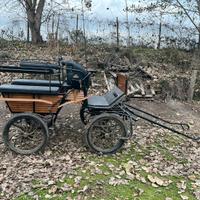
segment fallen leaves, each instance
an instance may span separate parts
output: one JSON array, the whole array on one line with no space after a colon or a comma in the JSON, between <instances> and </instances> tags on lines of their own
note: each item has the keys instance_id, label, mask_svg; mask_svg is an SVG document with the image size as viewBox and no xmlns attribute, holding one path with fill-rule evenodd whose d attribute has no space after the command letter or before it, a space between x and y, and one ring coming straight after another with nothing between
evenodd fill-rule
<instances>
[{"instance_id":1,"label":"fallen leaves","mask_svg":"<svg viewBox=\"0 0 200 200\"><path fill-rule=\"evenodd\" d=\"M72 187L69 185L65 183L60 189L64 192L68 192L72 190Z\"/></svg>"},{"instance_id":2,"label":"fallen leaves","mask_svg":"<svg viewBox=\"0 0 200 200\"><path fill-rule=\"evenodd\" d=\"M128 162L123 164L123 167L127 175L131 175L133 171L134 165L135 163L132 161L128 161Z\"/></svg>"},{"instance_id":3,"label":"fallen leaves","mask_svg":"<svg viewBox=\"0 0 200 200\"><path fill-rule=\"evenodd\" d=\"M184 180L188 180L192 182L192 191L198 200L200 197L200 191L199 193L200 181L199 177L200 169L200 149L198 145L189 141L179 140L158 128L147 125L138 126L137 131L136 138L127 145L125 150L113 156L107 156L99 157L88 152L82 145L82 135L76 131L83 128L78 118L77 120L79 108L76 107L74 112L74 108L68 108L64 114L65 119L58 119L58 127L56 137L50 139L49 145L44 153L39 155L33 155L28 157L24 156L18 156L14 155L8 151L0 154L1 163L0 168L0 198L9 199L22 193L26 192L36 199L41 198L31 191L40 190L44 190L48 192L46 198L50 199L59 193L75 193L79 195L90 192L92 186L98 191L100 187L105 187L106 183L112 186L127 185L135 181L149 186L149 181L153 187L158 187L153 189L158 190L162 187L166 187L171 184L171 180L168 180L170 176L182 177ZM177 186L175 182L174 185L179 189L179 194L182 199L187 200L187 194L183 192L188 190L186 181L178 181ZM132 192L134 197L140 196L146 191L140 188ZM93 186L89 184L91 177L103 177L106 179L98 179ZM142 140L141 144L134 145L138 140ZM71 180L70 184L66 183L66 179ZM0 144L0 149L3 150L4 146ZM66 115L66 113L73 113L73 115ZM169 196L166 200L172 200ZM33 182L38 179L40 182ZM78 171L83 173L79 175ZM56 182L60 183L59 187ZM85 185L81 183L87 182Z\"/></svg>"},{"instance_id":4,"label":"fallen leaves","mask_svg":"<svg viewBox=\"0 0 200 200\"><path fill-rule=\"evenodd\" d=\"M137 197L142 195L144 192L144 190L140 188L136 188L135 190L137 191L133 194L133 197Z\"/></svg>"},{"instance_id":5,"label":"fallen leaves","mask_svg":"<svg viewBox=\"0 0 200 200\"><path fill-rule=\"evenodd\" d=\"M180 195L182 200L188 200L189 198L189 197L184 195Z\"/></svg>"},{"instance_id":6,"label":"fallen leaves","mask_svg":"<svg viewBox=\"0 0 200 200\"><path fill-rule=\"evenodd\" d=\"M169 185L169 184L173 182L170 180L165 180L160 178L156 176L149 175L147 176L148 180L152 183L152 186L156 187L160 186L164 186L165 187Z\"/></svg>"},{"instance_id":7,"label":"fallen leaves","mask_svg":"<svg viewBox=\"0 0 200 200\"><path fill-rule=\"evenodd\" d=\"M78 193L83 193L89 190L89 186L87 185L86 185L82 188L84 189L78 190Z\"/></svg>"},{"instance_id":8,"label":"fallen leaves","mask_svg":"<svg viewBox=\"0 0 200 200\"><path fill-rule=\"evenodd\" d=\"M113 186L122 185L128 185L128 180L120 178L111 177L109 181L109 184Z\"/></svg>"},{"instance_id":9,"label":"fallen leaves","mask_svg":"<svg viewBox=\"0 0 200 200\"><path fill-rule=\"evenodd\" d=\"M49 194L55 194L57 192L58 188L56 185L54 185L48 190Z\"/></svg>"},{"instance_id":10,"label":"fallen leaves","mask_svg":"<svg viewBox=\"0 0 200 200\"><path fill-rule=\"evenodd\" d=\"M77 176L77 178L76 176L74 180L76 185L79 185L81 181L82 177L81 176Z\"/></svg>"},{"instance_id":11,"label":"fallen leaves","mask_svg":"<svg viewBox=\"0 0 200 200\"><path fill-rule=\"evenodd\" d=\"M177 183L177 188L179 189L179 193L184 193L187 187L186 182L187 181L182 180L182 181Z\"/></svg>"}]
</instances>

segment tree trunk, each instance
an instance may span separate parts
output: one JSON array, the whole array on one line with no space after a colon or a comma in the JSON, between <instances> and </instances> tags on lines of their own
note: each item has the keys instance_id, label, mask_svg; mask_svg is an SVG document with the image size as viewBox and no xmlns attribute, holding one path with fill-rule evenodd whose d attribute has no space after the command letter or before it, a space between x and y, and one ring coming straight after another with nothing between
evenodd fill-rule
<instances>
[{"instance_id":1,"label":"tree trunk","mask_svg":"<svg viewBox=\"0 0 200 200\"><path fill-rule=\"evenodd\" d=\"M160 21L159 27L159 31L158 40L157 49L160 49L161 43L161 36L162 26L162 22Z\"/></svg>"},{"instance_id":2,"label":"tree trunk","mask_svg":"<svg viewBox=\"0 0 200 200\"><path fill-rule=\"evenodd\" d=\"M79 15L77 13L76 22L76 45L78 45L78 37L79 23Z\"/></svg>"},{"instance_id":3,"label":"tree trunk","mask_svg":"<svg viewBox=\"0 0 200 200\"><path fill-rule=\"evenodd\" d=\"M37 43L42 43L43 41L41 34L40 36L40 31L34 28L31 30L32 38L32 42L36 44Z\"/></svg>"},{"instance_id":4,"label":"tree trunk","mask_svg":"<svg viewBox=\"0 0 200 200\"><path fill-rule=\"evenodd\" d=\"M198 32L198 50L200 50L200 32Z\"/></svg>"},{"instance_id":5,"label":"tree trunk","mask_svg":"<svg viewBox=\"0 0 200 200\"><path fill-rule=\"evenodd\" d=\"M119 21L117 16L116 20L116 24L117 32L116 30L117 34L117 48L119 48Z\"/></svg>"},{"instance_id":6,"label":"tree trunk","mask_svg":"<svg viewBox=\"0 0 200 200\"><path fill-rule=\"evenodd\" d=\"M30 28L29 21L27 21L27 43L31 42L30 41Z\"/></svg>"},{"instance_id":7,"label":"tree trunk","mask_svg":"<svg viewBox=\"0 0 200 200\"><path fill-rule=\"evenodd\" d=\"M197 78L199 67L200 51L196 51L193 56L191 66L192 68L192 72L190 80L190 85L188 93L188 101L192 101L193 99L195 86L197 79Z\"/></svg>"},{"instance_id":8,"label":"tree trunk","mask_svg":"<svg viewBox=\"0 0 200 200\"><path fill-rule=\"evenodd\" d=\"M43 41L42 37L40 33L40 27L38 27L33 24L31 24L30 27L32 39L32 43L37 44L38 43L42 43Z\"/></svg>"},{"instance_id":9,"label":"tree trunk","mask_svg":"<svg viewBox=\"0 0 200 200\"><path fill-rule=\"evenodd\" d=\"M22 5L26 8L27 16L30 28L32 43L39 43L43 42L42 37L40 32L43 9L44 9L45 0L23 0L23 1L21 0Z\"/></svg>"},{"instance_id":10,"label":"tree trunk","mask_svg":"<svg viewBox=\"0 0 200 200\"><path fill-rule=\"evenodd\" d=\"M193 100L195 85L197 77L197 75L198 71L196 69L192 71L192 73L191 77L189 90L188 97L188 101L192 101Z\"/></svg>"},{"instance_id":11,"label":"tree trunk","mask_svg":"<svg viewBox=\"0 0 200 200\"><path fill-rule=\"evenodd\" d=\"M60 15L58 15L58 19L56 28L55 37L56 42L58 40L58 36L60 23Z\"/></svg>"}]
</instances>

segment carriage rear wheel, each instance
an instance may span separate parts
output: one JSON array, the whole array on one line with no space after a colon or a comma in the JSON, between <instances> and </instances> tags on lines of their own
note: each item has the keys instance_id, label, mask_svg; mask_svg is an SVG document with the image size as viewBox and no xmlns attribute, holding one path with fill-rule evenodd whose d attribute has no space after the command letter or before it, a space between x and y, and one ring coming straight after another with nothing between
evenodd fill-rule
<instances>
[{"instance_id":1,"label":"carriage rear wheel","mask_svg":"<svg viewBox=\"0 0 200 200\"><path fill-rule=\"evenodd\" d=\"M86 143L91 150L99 154L110 154L114 153L122 147L124 143L124 139L127 135L127 130L125 125L123 121L118 115L105 113L95 117L88 126L87 131L86 129L85 139Z\"/></svg>"},{"instance_id":2,"label":"carriage rear wheel","mask_svg":"<svg viewBox=\"0 0 200 200\"><path fill-rule=\"evenodd\" d=\"M13 151L17 153L26 155L36 153L43 149L46 145L48 140L48 130L47 126L43 120L39 117L36 115L29 113L20 113L22 114L17 114L12 117L6 124L3 131L3 140L6 146Z\"/></svg>"}]
</instances>

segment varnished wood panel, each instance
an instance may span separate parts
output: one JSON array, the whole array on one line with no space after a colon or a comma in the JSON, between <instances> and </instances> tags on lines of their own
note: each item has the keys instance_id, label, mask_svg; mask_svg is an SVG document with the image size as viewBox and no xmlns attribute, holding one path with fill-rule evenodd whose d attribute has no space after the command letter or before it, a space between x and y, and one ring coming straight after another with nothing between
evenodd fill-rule
<instances>
[{"instance_id":1,"label":"varnished wood panel","mask_svg":"<svg viewBox=\"0 0 200 200\"><path fill-rule=\"evenodd\" d=\"M32 99L36 99L47 100L53 102L53 105L51 105L39 102L29 102L9 101L7 103L12 113L13 112L27 112L44 113L56 113L58 109L58 105L59 106L62 99L62 96L60 95L56 96L48 95L41 95L23 94L4 94L4 97L9 98L13 98Z\"/></svg>"},{"instance_id":2,"label":"varnished wood panel","mask_svg":"<svg viewBox=\"0 0 200 200\"><path fill-rule=\"evenodd\" d=\"M68 95L67 97L67 101L76 101L84 98L84 94L83 91L76 90L72 90Z\"/></svg>"},{"instance_id":3,"label":"varnished wood panel","mask_svg":"<svg viewBox=\"0 0 200 200\"><path fill-rule=\"evenodd\" d=\"M57 96L43 95L36 95L35 99L36 98L38 99L47 100L53 102L53 105L52 106L47 104L43 103L36 102L35 105L35 112L38 113L56 113L59 105L60 105L60 101L62 100L62 96L61 95Z\"/></svg>"},{"instance_id":4,"label":"varnished wood panel","mask_svg":"<svg viewBox=\"0 0 200 200\"><path fill-rule=\"evenodd\" d=\"M33 112L33 103L31 102L19 102L15 101L17 102L14 101L10 102L8 101L7 103L10 108L11 112ZM6 97L11 98L22 98L31 99L34 97L30 94L11 94L7 95L3 95Z\"/></svg>"}]
</instances>

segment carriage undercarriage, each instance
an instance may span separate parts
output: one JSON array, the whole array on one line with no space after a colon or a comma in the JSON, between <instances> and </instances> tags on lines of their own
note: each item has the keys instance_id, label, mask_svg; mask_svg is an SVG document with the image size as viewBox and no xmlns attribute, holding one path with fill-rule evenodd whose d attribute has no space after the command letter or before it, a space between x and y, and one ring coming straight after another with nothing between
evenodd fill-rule
<instances>
[{"instance_id":1,"label":"carriage undercarriage","mask_svg":"<svg viewBox=\"0 0 200 200\"><path fill-rule=\"evenodd\" d=\"M49 76L49 80L18 79L11 82L11 84L1 85L0 90L2 96L0 100L5 101L10 111L13 115L5 125L2 136L5 144L9 149L17 153L26 155L38 152L45 149L49 139L49 130L53 128L58 115L63 106L70 104L81 103L80 116L81 121L86 125L84 137L87 145L92 151L101 154L110 154L114 153L120 149L126 141L132 137L134 123L139 119L145 120L193 140L198 141L200 137L194 136L187 134L189 127L187 124L169 122L144 111L136 107L128 105L125 93L116 86L113 89L102 96L88 96L88 90L90 86L90 76L92 72L88 72L84 67L76 63L60 60L58 64L54 65L45 63L35 63L27 61L21 62L20 66L1 66L0 71L5 72L37 74L45 74ZM52 75L58 76L57 80L52 80Z\"/></svg>"}]
</instances>

